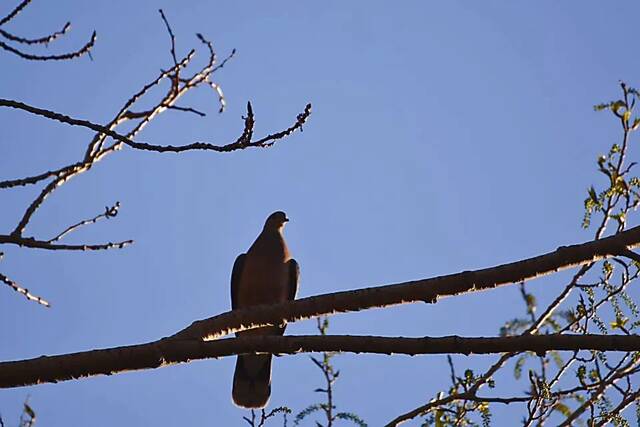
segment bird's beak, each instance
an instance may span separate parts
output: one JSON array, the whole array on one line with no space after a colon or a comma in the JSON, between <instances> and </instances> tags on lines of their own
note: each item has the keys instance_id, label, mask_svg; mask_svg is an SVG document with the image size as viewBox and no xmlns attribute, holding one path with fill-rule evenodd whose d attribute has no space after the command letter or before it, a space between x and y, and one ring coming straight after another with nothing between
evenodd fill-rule
<instances>
[{"instance_id":1,"label":"bird's beak","mask_svg":"<svg viewBox=\"0 0 640 427\"><path fill-rule=\"evenodd\" d=\"M284 223L289 222L289 218L285 217L284 222L286 222Z\"/></svg>"}]
</instances>

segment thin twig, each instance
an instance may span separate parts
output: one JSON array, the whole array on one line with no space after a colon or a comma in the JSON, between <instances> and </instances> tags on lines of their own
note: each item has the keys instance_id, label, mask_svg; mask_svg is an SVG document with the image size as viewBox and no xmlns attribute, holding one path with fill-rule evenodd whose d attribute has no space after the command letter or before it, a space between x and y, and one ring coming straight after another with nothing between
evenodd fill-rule
<instances>
[{"instance_id":1,"label":"thin twig","mask_svg":"<svg viewBox=\"0 0 640 427\"><path fill-rule=\"evenodd\" d=\"M58 177L71 171L77 169L82 168L86 166L86 162L78 162L71 165L55 170L42 173L41 174L29 177L12 180L0 181L0 189L10 188L20 186L24 186L37 183L48 178L53 177Z\"/></svg>"},{"instance_id":2,"label":"thin twig","mask_svg":"<svg viewBox=\"0 0 640 427\"><path fill-rule=\"evenodd\" d=\"M6 276L0 273L0 280L11 288L18 293L26 297L29 301L33 301L46 307L50 307L50 303L44 299L40 297L30 293L28 289L22 287L17 283Z\"/></svg>"},{"instance_id":3,"label":"thin twig","mask_svg":"<svg viewBox=\"0 0 640 427\"><path fill-rule=\"evenodd\" d=\"M75 224L70 226L60 233L51 239L46 242L53 243L60 240L66 235L85 225L93 224L103 218L109 218L116 217L120 206L120 202L116 202L115 205L106 207L104 212L91 218L92 219L83 220Z\"/></svg>"},{"instance_id":4,"label":"thin twig","mask_svg":"<svg viewBox=\"0 0 640 427\"><path fill-rule=\"evenodd\" d=\"M28 45L43 44L47 44L52 42L61 36L65 35L71 27L71 23L67 22L61 30L52 33L46 36L41 37L32 39L25 38L14 35L0 28L0 34L9 40L20 43Z\"/></svg>"},{"instance_id":5,"label":"thin twig","mask_svg":"<svg viewBox=\"0 0 640 427\"><path fill-rule=\"evenodd\" d=\"M95 43L96 39L96 32L94 31L89 41L81 48L75 51L63 54L53 55L36 55L23 52L1 41L0 42L0 48L17 55L25 59L39 61L62 60L67 60L77 58L86 54L89 54Z\"/></svg>"},{"instance_id":6,"label":"thin twig","mask_svg":"<svg viewBox=\"0 0 640 427\"><path fill-rule=\"evenodd\" d=\"M56 244L48 241L38 240L32 237L24 237L13 235L0 235L0 244L13 244L21 247L51 250L89 251L115 249L121 249L135 242L132 240L128 240L117 242L112 242L100 244L79 244L75 245L69 244Z\"/></svg>"},{"instance_id":7,"label":"thin twig","mask_svg":"<svg viewBox=\"0 0 640 427\"><path fill-rule=\"evenodd\" d=\"M5 24L11 20L27 6L31 1L32 0L23 0L16 8L7 15L4 18L0 19L0 26L4 25Z\"/></svg>"}]
</instances>

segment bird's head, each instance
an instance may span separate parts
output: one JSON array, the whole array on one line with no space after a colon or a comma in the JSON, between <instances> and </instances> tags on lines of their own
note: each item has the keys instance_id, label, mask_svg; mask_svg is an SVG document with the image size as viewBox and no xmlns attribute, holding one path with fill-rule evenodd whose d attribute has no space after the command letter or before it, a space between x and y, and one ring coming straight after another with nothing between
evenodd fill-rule
<instances>
[{"instance_id":1,"label":"bird's head","mask_svg":"<svg viewBox=\"0 0 640 427\"><path fill-rule=\"evenodd\" d=\"M267 219L265 223L264 230L274 230L279 231L283 228L285 223L289 221L285 213L281 211L276 211L270 215Z\"/></svg>"}]
</instances>

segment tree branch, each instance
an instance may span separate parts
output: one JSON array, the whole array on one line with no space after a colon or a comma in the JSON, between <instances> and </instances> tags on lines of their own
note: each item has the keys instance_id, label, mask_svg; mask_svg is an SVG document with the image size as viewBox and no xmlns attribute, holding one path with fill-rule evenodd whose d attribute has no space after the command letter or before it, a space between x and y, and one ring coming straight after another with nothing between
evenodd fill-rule
<instances>
[{"instance_id":1,"label":"tree branch","mask_svg":"<svg viewBox=\"0 0 640 427\"><path fill-rule=\"evenodd\" d=\"M23 58L23 59L40 61L59 60L67 60L77 58L85 54L89 54L95 43L97 35L95 31L94 31L89 41L81 48L75 51L63 54L53 55L35 55L26 53L12 47L0 41L0 48L15 54Z\"/></svg>"},{"instance_id":2,"label":"tree branch","mask_svg":"<svg viewBox=\"0 0 640 427\"><path fill-rule=\"evenodd\" d=\"M35 184L41 181L51 177L59 177L69 172L74 170L78 170L86 167L86 162L78 162L71 165L66 166L59 169L45 172L34 176L23 178L11 180L0 181L0 189L10 188L20 186L25 186L31 184Z\"/></svg>"},{"instance_id":3,"label":"tree branch","mask_svg":"<svg viewBox=\"0 0 640 427\"><path fill-rule=\"evenodd\" d=\"M4 50L19 56L24 59L38 61L67 60L77 58L86 54L91 56L91 52L96 40L96 32L94 31L89 41L82 47L78 50L62 54L54 55L39 55L29 54L0 41L0 50ZM0 28L0 36L10 41L24 45L47 45L55 40L59 37L65 35L72 25L68 21L61 30L53 32L46 36L35 38L27 38L18 36L11 33ZM27 6L31 3L31 0L23 0L16 8L3 18L0 19L0 27L14 18Z\"/></svg>"},{"instance_id":4,"label":"tree branch","mask_svg":"<svg viewBox=\"0 0 640 427\"><path fill-rule=\"evenodd\" d=\"M0 20L0 26L5 24L10 21L22 11L32 0L24 0L17 6L7 15L1 19Z\"/></svg>"},{"instance_id":5,"label":"tree branch","mask_svg":"<svg viewBox=\"0 0 640 427\"><path fill-rule=\"evenodd\" d=\"M50 250L70 250L79 251L96 250L121 249L133 243L133 240L127 240L119 242L111 242L100 244L61 244L51 243L55 240L46 241L40 240L30 237L23 237L16 235L0 235L0 244L13 244L22 247Z\"/></svg>"},{"instance_id":6,"label":"tree branch","mask_svg":"<svg viewBox=\"0 0 640 427\"><path fill-rule=\"evenodd\" d=\"M577 245L562 247L551 253L495 267L404 283L322 295L269 306L260 306L228 312L211 318L198 321L174 335L151 343L77 354L71 365L61 364L68 375L63 378L55 376L46 381L62 380L101 373L112 373L127 370L157 367L194 358L191 352L185 360L171 352L182 346L188 346L190 352L211 348L200 339L211 340L238 331L341 312L353 311L419 301L434 303L442 297L489 289L510 283L516 283L578 265L619 254L623 248L631 248L640 245L640 226L610 237ZM484 345L485 352L524 351L528 350L542 352L552 349L575 350L563 340L579 340L580 337L564 336L534 336L528 334L522 337L510 337ZM33 361L19 362L7 362L0 365L0 381L9 384L27 384L45 380L41 371L29 380L9 380L11 375L18 375L20 365L30 369L49 358L40 358ZM591 342L598 342L609 350L615 349L633 351L640 350L640 343L635 336L625 337L605 336L601 338L590 338ZM342 347L337 348L299 347L310 351L364 351L367 347ZM536 342L534 347L489 347L497 342L519 342ZM432 341L423 351L388 348L383 353L397 352L432 353L436 348ZM455 347L464 354L483 351L477 347ZM283 347L269 347L276 353L291 352ZM75 370L82 366L90 366L96 369L89 372ZM448 338L448 346L458 346L457 339ZM218 357L228 353L206 353L208 357ZM233 346L233 340L224 340L225 344L216 344L223 346ZM404 343L425 343L414 339L405 339ZM457 352L453 348L446 347L445 353ZM16 236L0 236L0 244L3 238ZM550 346L539 341L555 344ZM88 357L87 362L78 363ZM120 354L128 355L125 359Z\"/></svg>"},{"instance_id":7,"label":"tree branch","mask_svg":"<svg viewBox=\"0 0 640 427\"><path fill-rule=\"evenodd\" d=\"M553 252L527 259L480 270L469 271L420 280L321 295L268 306L255 306L250 309L236 310L198 321L176 334L176 338L192 338L215 339L236 332L252 328L317 317L321 315L364 310L421 301L434 304L439 298L490 289L536 278L555 272L617 255L623 247L633 248L640 245L640 225L606 238L581 244L561 247Z\"/></svg>"},{"instance_id":8,"label":"tree branch","mask_svg":"<svg viewBox=\"0 0 640 427\"><path fill-rule=\"evenodd\" d=\"M22 37L16 36L4 30L0 29L0 35L12 41L28 45L39 44L47 44L53 41L59 37L65 35L71 27L71 23L67 22L61 30L52 33L46 36L30 39Z\"/></svg>"},{"instance_id":9,"label":"tree branch","mask_svg":"<svg viewBox=\"0 0 640 427\"><path fill-rule=\"evenodd\" d=\"M121 203L117 202L112 207L106 206L104 212L95 216L90 219L86 219L79 222L68 227L53 238L48 240L47 243L53 243L60 240L66 235L73 232L79 228L90 224L94 224L103 218L109 219L117 216L119 209Z\"/></svg>"},{"instance_id":10,"label":"tree branch","mask_svg":"<svg viewBox=\"0 0 640 427\"><path fill-rule=\"evenodd\" d=\"M311 113L311 104L307 104L303 112L298 115L294 124L285 130L267 136L256 141L251 141L254 123L253 113L250 102L247 106L247 115L245 119L245 127L241 135L235 142L220 146L205 142L195 142L184 146L158 145L141 142L137 142L106 127L86 120L77 119L52 111L31 106L21 102L0 98L0 106L14 108L74 126L81 126L104 134L135 149L162 152L172 152L176 153L193 150L206 150L218 152L228 152L253 147L268 147L273 145L275 141L289 135L302 127Z\"/></svg>"},{"instance_id":11,"label":"tree branch","mask_svg":"<svg viewBox=\"0 0 640 427\"><path fill-rule=\"evenodd\" d=\"M496 338L480 337L467 338L458 336L413 338L368 336L326 335L322 336L259 336L223 339L215 341L185 340L167 338L145 344L89 351L49 357L45 356L26 360L0 363L0 388L8 388L50 382L57 382L104 374L109 375L126 371L157 368L196 360L254 353L291 354L314 352L345 352L354 353L419 355L432 354L483 354L530 351L541 353L552 350L640 351L640 336L614 335L529 335Z\"/></svg>"},{"instance_id":12,"label":"tree branch","mask_svg":"<svg viewBox=\"0 0 640 427\"><path fill-rule=\"evenodd\" d=\"M23 295L27 300L36 302L46 307L50 307L50 303L44 299L38 296L33 294L27 289L22 287L16 282L12 280L6 276L0 273L0 282L2 282L8 286L16 292Z\"/></svg>"}]
</instances>

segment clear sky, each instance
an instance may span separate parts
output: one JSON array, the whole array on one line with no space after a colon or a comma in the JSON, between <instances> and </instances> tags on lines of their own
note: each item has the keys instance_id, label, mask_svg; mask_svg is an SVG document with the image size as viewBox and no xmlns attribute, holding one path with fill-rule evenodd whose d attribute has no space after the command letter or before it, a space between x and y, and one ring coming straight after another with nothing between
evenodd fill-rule
<instances>
[{"instance_id":1,"label":"clear sky","mask_svg":"<svg viewBox=\"0 0 640 427\"><path fill-rule=\"evenodd\" d=\"M226 143L240 133L246 101L253 102L259 135L287 127L308 101L314 110L305 130L269 149L223 154L199 152L176 155L123 150L55 193L35 217L27 232L47 237L119 200L122 205L120 216L77 233L69 242L95 242L133 238L137 244L118 252L66 253L5 248L1 271L53 303L48 311L0 287L0 361L145 342L172 334L195 320L229 310L229 278L234 258L250 246L270 212L283 209L291 219L285 235L301 269L300 296L391 283L489 266L531 256L592 237L580 228L586 187L596 182L595 158L619 137L616 123L607 115L594 113L591 105L617 97L619 78L635 86L640 63L636 49L638 4L630 2L565 1L511 2L436 1L214 2L126 1L92 2L67 0L54 2L36 1L5 29L36 37L72 20L73 32L44 52L64 51L82 45L94 28L99 34L93 57L60 63L31 63L0 51L0 96L105 123L137 88L171 64L168 36L156 10L162 6L171 22L182 54L199 44L193 33L200 32L212 39L221 56L236 48L239 54L216 77L227 95L228 111L218 116L215 97L204 88L181 102L210 112L205 119L172 111L143 131L139 140L178 145L198 140ZM85 426L142 425L240 426L242 413L230 400L233 357L156 370L0 391L0 414L13 423L27 394L43 425ZM376 426L422 403L449 386L445 356L399 357L341 355L334 360L341 372L335 395L340 409L354 412ZM439 302L332 317L330 332L384 335L496 335L502 323L524 311L516 286ZM6 109L0 111L0 180L30 175L79 160L92 133ZM320 374L304 354L275 359L272 404L301 409L321 397L311 391L323 384ZM0 230L9 232L37 190L33 187L0 192ZM563 282L561 275L531 283L530 288L546 302ZM510 425L521 417L518 408L494 408L496 425ZM485 366L492 358L455 358L460 368ZM314 321L290 325L289 334L314 333ZM0 15L18 2L2 2Z\"/></svg>"}]
</instances>

